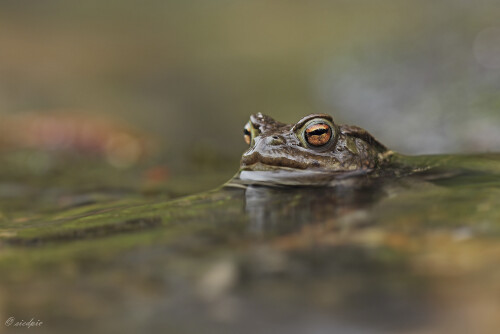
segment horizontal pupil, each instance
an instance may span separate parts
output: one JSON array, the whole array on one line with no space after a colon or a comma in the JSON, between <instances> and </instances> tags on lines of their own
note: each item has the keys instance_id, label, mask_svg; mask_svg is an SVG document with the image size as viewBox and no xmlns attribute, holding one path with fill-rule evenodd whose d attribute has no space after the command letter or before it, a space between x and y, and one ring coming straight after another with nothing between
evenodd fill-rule
<instances>
[{"instance_id":1,"label":"horizontal pupil","mask_svg":"<svg viewBox=\"0 0 500 334\"><path fill-rule=\"evenodd\" d=\"M328 129L322 128L318 129L317 129L307 132L308 137L309 136L319 136L328 132Z\"/></svg>"},{"instance_id":2,"label":"horizontal pupil","mask_svg":"<svg viewBox=\"0 0 500 334\"><path fill-rule=\"evenodd\" d=\"M244 135L246 135L250 136L250 131L249 131L246 129L244 129L243 133L244 131Z\"/></svg>"}]
</instances>

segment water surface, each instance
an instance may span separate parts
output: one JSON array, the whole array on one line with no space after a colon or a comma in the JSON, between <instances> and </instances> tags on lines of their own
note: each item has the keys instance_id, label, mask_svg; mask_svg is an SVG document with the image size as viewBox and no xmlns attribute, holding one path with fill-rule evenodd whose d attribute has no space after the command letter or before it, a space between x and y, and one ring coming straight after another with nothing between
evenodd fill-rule
<instances>
[{"instance_id":1,"label":"water surface","mask_svg":"<svg viewBox=\"0 0 500 334\"><path fill-rule=\"evenodd\" d=\"M145 197L129 192L59 209L24 217L5 215L0 224L0 314L2 318L39 319L45 323L35 331L45 333L114 332L131 333L141 332L266 333L276 332L299 333L472 333L494 333L499 326L500 298L500 155L480 155L476 156L433 156L417 158L401 157L407 162L435 167L420 173L385 176L354 175L325 186L279 186L261 181L251 185L236 181L212 191L171 200L160 195ZM2 327L5 333L13 329Z\"/></svg>"}]
</instances>

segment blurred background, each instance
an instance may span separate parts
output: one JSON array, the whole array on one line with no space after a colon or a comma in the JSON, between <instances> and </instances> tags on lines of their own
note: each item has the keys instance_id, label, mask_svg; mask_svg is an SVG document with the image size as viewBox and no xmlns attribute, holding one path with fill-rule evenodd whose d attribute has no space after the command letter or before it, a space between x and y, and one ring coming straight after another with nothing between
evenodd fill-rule
<instances>
[{"instance_id":1,"label":"blurred background","mask_svg":"<svg viewBox=\"0 0 500 334\"><path fill-rule=\"evenodd\" d=\"M63 151L70 154L102 158L114 168L130 167L141 161L151 161L148 172L152 179L215 172L209 184L215 186L237 172L239 157L246 147L242 137L242 128L251 113L262 112L284 122L295 122L305 114L316 112L331 113L338 122L355 124L367 129L390 148L409 154L498 151L500 146L500 7L497 0L346 1L240 1L236 0L188 1L132 1L2 0L0 6L0 145L3 151L29 149L31 155L20 163L45 171L52 162L43 152Z\"/></svg>"}]
</instances>

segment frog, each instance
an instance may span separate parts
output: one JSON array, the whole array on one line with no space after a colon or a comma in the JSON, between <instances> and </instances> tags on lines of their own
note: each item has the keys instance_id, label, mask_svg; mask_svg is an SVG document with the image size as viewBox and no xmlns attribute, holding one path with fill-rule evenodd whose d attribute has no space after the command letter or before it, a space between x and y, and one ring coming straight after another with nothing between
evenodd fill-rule
<instances>
[{"instance_id":1,"label":"frog","mask_svg":"<svg viewBox=\"0 0 500 334\"><path fill-rule=\"evenodd\" d=\"M367 172L382 168L393 153L366 130L357 126L336 123L332 116L327 114L312 114L302 117L296 124L286 124L275 120L271 117L260 113L250 115L250 119L244 127L243 136L249 148L243 153L240 164L240 171L274 171L278 170L299 171L313 171L339 174L357 172Z\"/></svg>"}]
</instances>

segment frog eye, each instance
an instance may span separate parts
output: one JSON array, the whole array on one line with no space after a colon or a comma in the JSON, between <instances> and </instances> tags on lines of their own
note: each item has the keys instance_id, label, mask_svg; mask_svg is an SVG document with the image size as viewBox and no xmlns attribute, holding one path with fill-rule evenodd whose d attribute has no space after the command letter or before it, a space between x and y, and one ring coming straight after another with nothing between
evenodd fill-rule
<instances>
[{"instance_id":1,"label":"frog eye","mask_svg":"<svg viewBox=\"0 0 500 334\"><path fill-rule=\"evenodd\" d=\"M310 125L305 129L304 134L305 139L307 143L313 146L322 146L328 143L332 137L332 131L331 127L327 124L323 123L316 123Z\"/></svg>"},{"instance_id":2,"label":"frog eye","mask_svg":"<svg viewBox=\"0 0 500 334\"><path fill-rule=\"evenodd\" d=\"M245 142L249 145L251 144L251 125L249 121L244 127L243 134L244 134L244 138Z\"/></svg>"}]
</instances>

